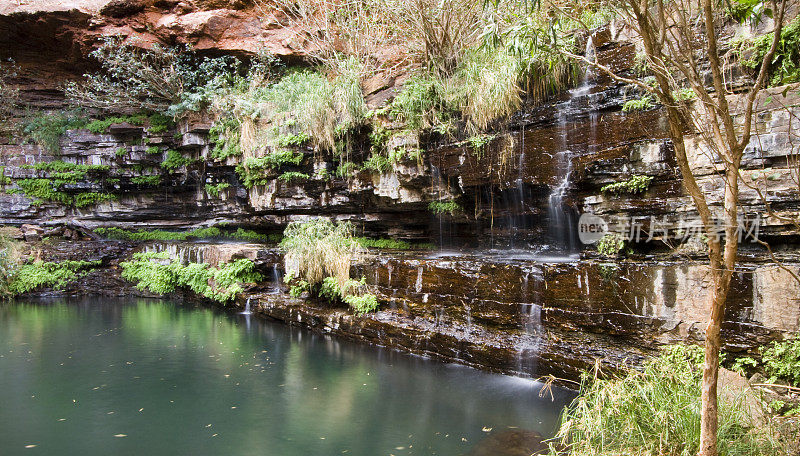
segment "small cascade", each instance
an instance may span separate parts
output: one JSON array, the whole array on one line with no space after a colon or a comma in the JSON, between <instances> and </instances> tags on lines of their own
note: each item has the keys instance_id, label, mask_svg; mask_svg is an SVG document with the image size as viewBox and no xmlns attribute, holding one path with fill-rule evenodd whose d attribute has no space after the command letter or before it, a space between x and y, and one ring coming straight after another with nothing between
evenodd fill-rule
<instances>
[{"instance_id":1,"label":"small cascade","mask_svg":"<svg viewBox=\"0 0 800 456\"><path fill-rule=\"evenodd\" d=\"M542 307L538 304L522 304L522 310L525 320L525 338L523 338L518 348L519 349L518 368L519 372L535 377L537 374L539 354L541 350L542 336L541 313Z\"/></svg>"},{"instance_id":2,"label":"small cascade","mask_svg":"<svg viewBox=\"0 0 800 456\"><path fill-rule=\"evenodd\" d=\"M181 242L177 243L173 242L153 242L144 246L143 251L147 253L156 253L167 252L170 258L178 259L182 264L195 263L200 263L204 262L205 252L207 246L202 244L189 243Z\"/></svg>"},{"instance_id":3,"label":"small cascade","mask_svg":"<svg viewBox=\"0 0 800 456\"><path fill-rule=\"evenodd\" d=\"M249 315L251 314L251 297L248 297L246 301L245 308L245 310L240 314Z\"/></svg>"},{"instance_id":4,"label":"small cascade","mask_svg":"<svg viewBox=\"0 0 800 456\"><path fill-rule=\"evenodd\" d=\"M524 330L524 336L520 340L518 347L518 372L537 377L538 361L542 345L542 339L544 332L541 319L542 306L535 302L528 304L521 304L520 313L522 319L521 323ZM524 270L522 278L522 296L529 299L538 300L537 295L545 281L541 270L533 268ZM528 295L529 287L532 287L533 295Z\"/></svg>"},{"instance_id":5,"label":"small cascade","mask_svg":"<svg viewBox=\"0 0 800 456\"><path fill-rule=\"evenodd\" d=\"M569 133L569 125L579 104L586 100L588 107L592 106L590 91L592 87L593 71L591 67L587 67L581 83L577 88L570 91L569 100L557 104L557 118L558 130L560 134L558 142L559 146L554 155L557 159L556 168L559 178L557 186L553 188L548 199L549 236L553 241L555 250L565 253L570 254L578 251L576 212L569 205L567 199L571 185L572 163L573 153L567 140ZM590 109L589 118L590 127L588 148L592 150L595 146L596 140L597 114ZM591 35L587 41L584 53L587 59L594 60L596 51Z\"/></svg>"},{"instance_id":6,"label":"small cascade","mask_svg":"<svg viewBox=\"0 0 800 456\"><path fill-rule=\"evenodd\" d=\"M272 282L274 287L273 289L273 293L277 294L281 293L282 279L279 267L279 263L275 263L273 266L272 275Z\"/></svg>"}]
</instances>

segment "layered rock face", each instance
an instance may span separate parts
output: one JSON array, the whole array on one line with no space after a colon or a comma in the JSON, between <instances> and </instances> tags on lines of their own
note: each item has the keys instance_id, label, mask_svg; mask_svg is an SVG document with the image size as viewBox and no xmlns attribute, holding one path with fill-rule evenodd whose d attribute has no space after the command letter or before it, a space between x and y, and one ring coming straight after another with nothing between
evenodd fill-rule
<instances>
[{"instance_id":1,"label":"layered rock face","mask_svg":"<svg viewBox=\"0 0 800 456\"><path fill-rule=\"evenodd\" d=\"M459 253L433 252L422 253L382 252L356 265L356 275L365 277L383 305L378 313L361 317L323 303L292 299L280 292L281 256L273 247L233 245L140 245L103 241L66 244L49 253L53 259L71 258L82 250L102 252L105 273L94 282L84 278L70 293L107 288L135 294L118 276L117 263L136 249L167 250L185 261L219 262L237 258L254 259L269 280L240 297L239 305L250 297L254 310L270 318L476 366L523 375L551 374L572 379L602 357L612 366L639 361L665 343L702 338L708 274L702 263L678 255L621 262L592 259L592 250L578 243L575 222L580 213L592 212L604 218L614 232L626 233L635 220L644 232L638 251L666 251L681 242L694 209L682 188L662 111L656 108L630 113L621 112L625 101L639 97L631 88L590 73L577 87L541 105L524 107L482 145L428 136L421 144L398 135L389 148L423 147L422 159L406 159L384 173L361 171L347 179L334 177L335 161L300 147L303 159L293 170L311 178L282 181L276 173L264 184L245 188L235 170L236 160L221 162L210 159L210 119L188 118L164 131L120 122L98 134L84 129L67 130L56 153L26 141L21 135L3 138L0 148L4 190L0 195L0 224L68 225L89 230L99 227L186 229L225 223L277 234L291 221L317 216L353 221L369 236L432 242ZM300 61L305 54L303 43L293 43L286 29L245 2L169 2L87 0L66 8L47 1L0 7L0 56L14 58L21 71L12 81L22 90L22 103L36 109L63 107L60 83L76 78L95 64L86 57L102 36L119 34L152 43L187 43L213 54L250 55L265 46L288 61ZM796 214L800 204L796 159L796 117L800 112L796 87L780 98L783 88L764 93L759 104L756 132L743 164L742 209L747 216L761 216L761 238L786 248L780 253L790 271L798 272L796 256L797 228L790 221L765 213L765 199L776 214ZM724 330L728 351L751 353L758 344L800 330L799 290L787 271L765 262L766 252L753 247L742 261L729 302ZM73 199L85 193L113 194L113 199L79 207L14 191L21 180L53 177L36 163L58 162L98 166L58 190ZM618 70L630 70L634 47L612 40L607 30L593 37L599 59ZM688 145L700 184L711 193L722 191L714 164L694 141ZM605 185L626 180L636 174L654 178L644 193L619 196L599 190ZM430 201L457 200L463 210L438 216L428 209ZM171 158L181 158L178 167L164 166ZM661 223L661 233L654 235L653 219ZM215 193L206 187L226 184ZM590 261L578 262L579 250Z\"/></svg>"}]
</instances>

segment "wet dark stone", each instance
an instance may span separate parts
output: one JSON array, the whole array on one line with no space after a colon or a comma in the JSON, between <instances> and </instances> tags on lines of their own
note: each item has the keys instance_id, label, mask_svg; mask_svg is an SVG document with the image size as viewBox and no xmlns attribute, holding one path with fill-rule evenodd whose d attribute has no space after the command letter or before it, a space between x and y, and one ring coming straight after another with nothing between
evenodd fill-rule
<instances>
[{"instance_id":1,"label":"wet dark stone","mask_svg":"<svg viewBox=\"0 0 800 456\"><path fill-rule=\"evenodd\" d=\"M508 431L493 432L476 444L469 454L469 456L529 456L549 453L548 445L543 440L542 435L535 431L521 430L506 430Z\"/></svg>"}]
</instances>

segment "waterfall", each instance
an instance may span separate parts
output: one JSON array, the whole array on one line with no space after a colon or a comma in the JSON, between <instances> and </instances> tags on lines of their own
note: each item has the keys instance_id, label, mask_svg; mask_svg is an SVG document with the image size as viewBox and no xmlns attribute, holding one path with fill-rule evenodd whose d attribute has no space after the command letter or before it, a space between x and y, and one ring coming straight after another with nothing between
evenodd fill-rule
<instances>
[{"instance_id":1,"label":"waterfall","mask_svg":"<svg viewBox=\"0 0 800 456\"><path fill-rule=\"evenodd\" d=\"M245 309L241 314L247 315L251 314L251 306L250 301L251 303L251 297L248 297L246 301Z\"/></svg>"}]
</instances>

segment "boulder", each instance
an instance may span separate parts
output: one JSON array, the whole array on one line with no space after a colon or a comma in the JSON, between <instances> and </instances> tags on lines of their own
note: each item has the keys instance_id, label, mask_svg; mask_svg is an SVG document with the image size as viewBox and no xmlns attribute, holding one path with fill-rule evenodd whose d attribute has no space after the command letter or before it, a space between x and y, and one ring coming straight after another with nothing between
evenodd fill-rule
<instances>
[{"instance_id":1,"label":"boulder","mask_svg":"<svg viewBox=\"0 0 800 456\"><path fill-rule=\"evenodd\" d=\"M26 242L35 242L41 240L42 235L45 233L45 229L40 226L36 225L28 224L23 224L20 229Z\"/></svg>"}]
</instances>

